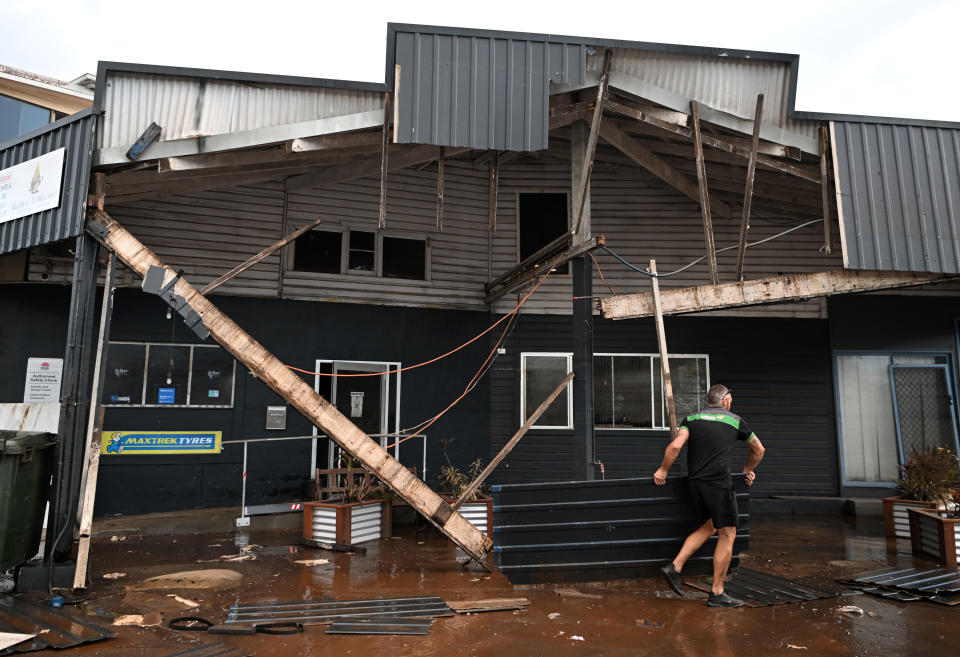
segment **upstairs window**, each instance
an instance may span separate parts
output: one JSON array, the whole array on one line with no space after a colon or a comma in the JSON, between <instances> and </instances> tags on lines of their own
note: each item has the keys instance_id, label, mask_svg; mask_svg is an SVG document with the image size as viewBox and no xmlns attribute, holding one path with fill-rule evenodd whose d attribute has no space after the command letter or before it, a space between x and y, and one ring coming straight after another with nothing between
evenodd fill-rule
<instances>
[{"instance_id":1,"label":"upstairs window","mask_svg":"<svg viewBox=\"0 0 960 657\"><path fill-rule=\"evenodd\" d=\"M519 248L518 261L523 261L570 230L568 215L568 196L564 193L519 193L518 198L518 242ZM556 268L555 273L569 274L569 264L565 263Z\"/></svg>"},{"instance_id":2,"label":"upstairs window","mask_svg":"<svg viewBox=\"0 0 960 657\"><path fill-rule=\"evenodd\" d=\"M14 138L51 123L51 110L0 94L0 143Z\"/></svg>"},{"instance_id":3,"label":"upstairs window","mask_svg":"<svg viewBox=\"0 0 960 657\"><path fill-rule=\"evenodd\" d=\"M315 229L299 237L294 243L293 271L354 276L375 276L383 278L414 280L429 280L429 241L423 238L389 235L378 232L352 230L336 231Z\"/></svg>"}]
</instances>

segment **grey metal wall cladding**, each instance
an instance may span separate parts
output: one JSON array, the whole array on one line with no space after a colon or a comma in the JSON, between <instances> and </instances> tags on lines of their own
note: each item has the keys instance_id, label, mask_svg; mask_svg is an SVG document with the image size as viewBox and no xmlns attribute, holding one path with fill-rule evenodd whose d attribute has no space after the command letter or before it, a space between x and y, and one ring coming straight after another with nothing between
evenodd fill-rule
<instances>
[{"instance_id":1,"label":"grey metal wall cladding","mask_svg":"<svg viewBox=\"0 0 960 657\"><path fill-rule=\"evenodd\" d=\"M839 121L832 125L837 166L836 178L839 190L845 267L855 269L960 273L960 129Z\"/></svg>"},{"instance_id":2,"label":"grey metal wall cladding","mask_svg":"<svg viewBox=\"0 0 960 657\"><path fill-rule=\"evenodd\" d=\"M398 106L398 142L505 150L534 151L546 148L549 128L549 82L582 84L586 65L586 48L584 44L554 42L521 38L504 38L401 31L396 33L395 61L400 67L399 91L396 95Z\"/></svg>"},{"instance_id":3,"label":"grey metal wall cladding","mask_svg":"<svg viewBox=\"0 0 960 657\"><path fill-rule=\"evenodd\" d=\"M5 144L0 153L0 171L61 148L65 148L64 167L62 177L60 203L57 207L0 224L0 254L7 253L76 236L82 231L85 217L85 205L90 173L95 117L91 109L87 109Z\"/></svg>"},{"instance_id":4,"label":"grey metal wall cladding","mask_svg":"<svg viewBox=\"0 0 960 657\"><path fill-rule=\"evenodd\" d=\"M494 486L494 552L496 566L514 584L630 579L648 576L675 556L687 535L699 525L691 510L686 477L671 478L664 487L655 485L651 476L645 478L596 481L574 481ZM742 474L734 477L740 521L734 548L734 566L738 561L738 554L749 547L749 496ZM685 572L707 572L717 540L714 536L695 554Z\"/></svg>"}]
</instances>

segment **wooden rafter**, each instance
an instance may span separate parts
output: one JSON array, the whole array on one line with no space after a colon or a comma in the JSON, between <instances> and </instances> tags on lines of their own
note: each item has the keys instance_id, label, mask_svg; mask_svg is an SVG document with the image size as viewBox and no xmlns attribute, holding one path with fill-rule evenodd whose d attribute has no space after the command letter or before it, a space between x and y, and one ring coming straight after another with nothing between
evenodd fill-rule
<instances>
[{"instance_id":1,"label":"wooden rafter","mask_svg":"<svg viewBox=\"0 0 960 657\"><path fill-rule=\"evenodd\" d=\"M825 254L832 254L834 245L833 236L833 218L830 188L830 180L828 159L830 139L828 126L822 125L819 129L819 137L821 184L821 194L824 223L824 244L822 249Z\"/></svg>"},{"instance_id":2,"label":"wooden rafter","mask_svg":"<svg viewBox=\"0 0 960 657\"><path fill-rule=\"evenodd\" d=\"M662 159L652 153L648 148L616 126L609 122L602 122L599 131L600 135L609 143L633 161L684 195L699 202L700 196L697 185L683 174L677 171ZM715 199L713 207L719 214L729 216L731 211L729 206L721 201Z\"/></svg>"},{"instance_id":3,"label":"wooden rafter","mask_svg":"<svg viewBox=\"0 0 960 657\"><path fill-rule=\"evenodd\" d=\"M579 184L574 194L575 209L573 227L573 234L579 234L584 208L587 202L587 196L602 117L604 104L606 97L612 53L609 49L605 51L602 71L595 104L590 124L590 130L584 155L583 165L580 169Z\"/></svg>"},{"instance_id":4,"label":"wooden rafter","mask_svg":"<svg viewBox=\"0 0 960 657\"><path fill-rule=\"evenodd\" d=\"M719 276L713 227L712 222L707 176L703 155L699 117L698 103L691 101L691 111L693 130L693 135L696 158L699 197L704 231L706 253L712 282L716 286L719 282Z\"/></svg>"},{"instance_id":5,"label":"wooden rafter","mask_svg":"<svg viewBox=\"0 0 960 657\"><path fill-rule=\"evenodd\" d=\"M382 129L380 183L379 212L379 216L378 227L381 229L385 227L386 221L387 194L388 161L390 136L390 120L392 115L391 108L392 95L388 92L384 94L384 120Z\"/></svg>"},{"instance_id":6,"label":"wooden rafter","mask_svg":"<svg viewBox=\"0 0 960 657\"><path fill-rule=\"evenodd\" d=\"M751 155L749 160L742 207L742 214L737 259L736 274L735 281L743 281L743 271L751 207L753 198L755 169L764 98L764 94L758 94L754 122L754 129L751 146Z\"/></svg>"},{"instance_id":7,"label":"wooden rafter","mask_svg":"<svg viewBox=\"0 0 960 657\"><path fill-rule=\"evenodd\" d=\"M491 233L496 231L497 219L497 204L499 181L500 158L498 152L494 152L489 164L488 216L488 229Z\"/></svg>"},{"instance_id":8,"label":"wooden rafter","mask_svg":"<svg viewBox=\"0 0 960 657\"><path fill-rule=\"evenodd\" d=\"M445 166L446 162L445 153L445 149L441 148L440 156L438 160L437 187L436 228L438 232L442 232L443 228L444 196L445 178Z\"/></svg>"},{"instance_id":9,"label":"wooden rafter","mask_svg":"<svg viewBox=\"0 0 960 657\"><path fill-rule=\"evenodd\" d=\"M667 290L661 293L663 315L671 315L782 302L793 302L824 296L922 285L956 279L953 275L926 273L856 270L834 270L822 272L780 276L709 286L699 286ZM600 304L604 319L626 319L653 316L656 310L650 293L611 296L601 299Z\"/></svg>"}]
</instances>

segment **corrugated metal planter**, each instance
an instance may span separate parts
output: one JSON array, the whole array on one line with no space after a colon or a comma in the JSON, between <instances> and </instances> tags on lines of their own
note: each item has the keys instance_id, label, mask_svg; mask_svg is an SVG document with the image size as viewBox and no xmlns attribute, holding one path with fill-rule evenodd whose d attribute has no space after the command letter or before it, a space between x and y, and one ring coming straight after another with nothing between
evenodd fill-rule
<instances>
[{"instance_id":1,"label":"corrugated metal planter","mask_svg":"<svg viewBox=\"0 0 960 657\"><path fill-rule=\"evenodd\" d=\"M883 498L883 514L887 537L911 539L911 528L908 513L909 507L936 510L939 505L935 502L931 502L905 499L897 496Z\"/></svg>"},{"instance_id":2,"label":"corrugated metal planter","mask_svg":"<svg viewBox=\"0 0 960 657\"><path fill-rule=\"evenodd\" d=\"M960 558L960 518L952 517L947 517L945 512L912 507L907 510L909 518L912 551L914 555L935 557L938 561L948 567L956 567Z\"/></svg>"},{"instance_id":3,"label":"corrugated metal planter","mask_svg":"<svg viewBox=\"0 0 960 657\"><path fill-rule=\"evenodd\" d=\"M472 525L488 536L492 536L493 530L493 502L492 498L482 497L476 500L463 503L458 510ZM457 500L455 498L443 496L445 500L452 505Z\"/></svg>"},{"instance_id":4,"label":"corrugated metal planter","mask_svg":"<svg viewBox=\"0 0 960 657\"><path fill-rule=\"evenodd\" d=\"M391 536L391 510L389 500L371 500L360 502L349 503L343 502L304 502L303 531L303 538L327 543L355 544Z\"/></svg>"}]
</instances>

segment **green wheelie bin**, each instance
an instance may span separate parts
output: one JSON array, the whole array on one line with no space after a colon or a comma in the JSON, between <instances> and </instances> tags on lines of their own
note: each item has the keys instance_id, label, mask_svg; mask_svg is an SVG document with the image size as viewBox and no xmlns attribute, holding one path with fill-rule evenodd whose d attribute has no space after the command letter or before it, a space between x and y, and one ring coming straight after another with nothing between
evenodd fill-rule
<instances>
[{"instance_id":1,"label":"green wheelie bin","mask_svg":"<svg viewBox=\"0 0 960 657\"><path fill-rule=\"evenodd\" d=\"M55 436L48 433L0 431L0 572L24 563L37 553L41 536L46 502L49 496L50 480L53 464Z\"/></svg>"}]
</instances>

